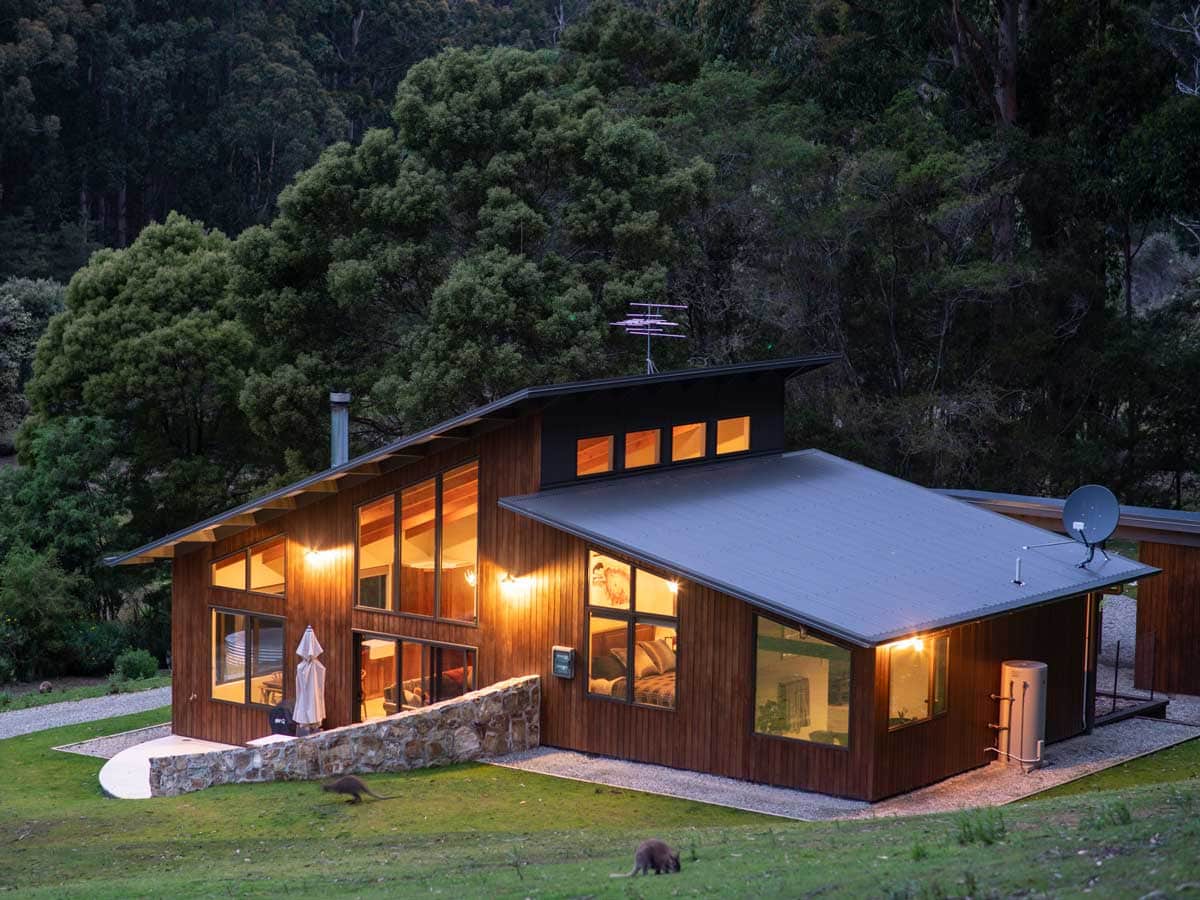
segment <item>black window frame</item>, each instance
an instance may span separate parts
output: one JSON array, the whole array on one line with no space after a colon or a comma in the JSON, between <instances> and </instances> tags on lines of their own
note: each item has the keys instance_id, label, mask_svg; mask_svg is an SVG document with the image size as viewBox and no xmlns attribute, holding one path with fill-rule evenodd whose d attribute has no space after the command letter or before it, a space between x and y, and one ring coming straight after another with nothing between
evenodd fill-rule
<instances>
[{"instance_id":1,"label":"black window frame","mask_svg":"<svg viewBox=\"0 0 1200 900\"><path fill-rule=\"evenodd\" d=\"M653 567L642 565L623 555L591 544L584 546L584 647L585 696L590 700L615 703L627 706L670 712L678 711L682 668L680 630L681 596L685 582ZM639 702L635 699L633 666L635 657L635 643L636 625L644 623L674 628L676 636L675 704L669 707ZM623 620L626 624L626 698L591 693L589 685L591 677L591 622L594 615L609 621ZM591 575L589 562L592 551L614 559L630 567L630 602L628 610L599 606L593 607L590 602ZM676 596L676 617L636 612L636 577L639 569L667 581L675 581L679 586Z\"/></svg>"},{"instance_id":2,"label":"black window frame","mask_svg":"<svg viewBox=\"0 0 1200 900\"><path fill-rule=\"evenodd\" d=\"M891 733L926 724L948 715L950 710L951 654L951 631L948 629L921 636L920 640L934 648L928 655L927 676L927 716L896 724L891 724L891 695L893 670L892 663L892 652L902 641L893 642L884 647L887 651L887 666L888 688L885 714L888 725L888 732ZM945 708L937 712L931 711L935 700L937 661L936 648L938 641L945 639L945 667L946 677Z\"/></svg>"},{"instance_id":3,"label":"black window frame","mask_svg":"<svg viewBox=\"0 0 1200 900\"><path fill-rule=\"evenodd\" d=\"M249 707L263 709L271 709L289 699L286 691L287 659L287 617L283 616L209 604L208 701L242 708ZM218 613L246 617L246 643L244 672L242 676L244 701L240 702L214 697L212 693L215 685L215 662L213 655L216 617ZM283 641L281 647L281 694L279 699L273 703L262 703L251 699L252 664L254 650L250 636L252 632L250 625L252 619L268 620L279 623L283 629Z\"/></svg>"},{"instance_id":4,"label":"black window frame","mask_svg":"<svg viewBox=\"0 0 1200 900\"><path fill-rule=\"evenodd\" d=\"M755 609L750 622L750 639L752 666L748 726L752 738L770 740L784 741L849 753L854 744L854 711L856 703L854 691L857 671L855 648L798 622L793 621ZM786 628L796 629L825 643L848 652L850 657L849 708L847 727L847 744L841 745L785 735L779 735L756 731L756 707L758 680L757 649L758 619L764 619Z\"/></svg>"},{"instance_id":5,"label":"black window frame","mask_svg":"<svg viewBox=\"0 0 1200 900\"><path fill-rule=\"evenodd\" d=\"M575 437L575 452L576 464L574 477L579 480L596 478L609 475L622 470L624 446L623 435L611 432L599 432L579 435ZM601 471L585 473L580 473L578 465L579 442L607 437L609 444L609 467Z\"/></svg>"},{"instance_id":6,"label":"black window frame","mask_svg":"<svg viewBox=\"0 0 1200 900\"><path fill-rule=\"evenodd\" d=\"M479 649L477 645L461 644L407 636L362 629L352 629L350 658L353 668L351 674L352 696L352 719L356 724L365 721L361 716L363 699L361 678L356 674L360 671L361 659L361 642L366 639L387 640L397 644L410 643L432 648L436 650L449 649L471 653L471 686L464 685L463 694L477 690L478 681ZM397 646L395 656L395 674L397 687L402 683L402 648ZM432 705L445 699L456 699L452 697L432 699L428 705ZM431 672L430 677L431 683L440 683L440 679L434 678ZM427 707L416 707L413 709L422 709ZM402 705L398 711L404 710Z\"/></svg>"},{"instance_id":7,"label":"black window frame","mask_svg":"<svg viewBox=\"0 0 1200 900\"><path fill-rule=\"evenodd\" d=\"M252 595L282 601L287 600L289 543L287 532L280 532L247 545L239 549L214 558L209 561L209 589ZM283 593L272 593L251 589L251 571L250 560L252 551L259 545L282 539L283 545ZM213 580L215 566L219 563L239 555L243 556L243 588L227 587L215 584Z\"/></svg>"},{"instance_id":8,"label":"black window frame","mask_svg":"<svg viewBox=\"0 0 1200 900\"><path fill-rule=\"evenodd\" d=\"M353 561L353 576L354 582L352 602L354 609L425 621L478 628L480 607L479 526L482 509L481 497L482 469L479 456L472 456L435 472L363 501L353 507L354 556ZM476 575L476 582L472 587L474 598L473 619L446 618L441 613L443 569L442 564L443 538L443 481L445 475L473 464L476 466L476 497L477 511L474 571ZM403 492L431 480L435 482L435 550L434 611L432 615L400 610L401 525L403 506ZM393 497L393 566L395 571L392 588L388 593L389 606L385 608L363 605L361 601L360 566L360 509L389 497Z\"/></svg>"}]
</instances>

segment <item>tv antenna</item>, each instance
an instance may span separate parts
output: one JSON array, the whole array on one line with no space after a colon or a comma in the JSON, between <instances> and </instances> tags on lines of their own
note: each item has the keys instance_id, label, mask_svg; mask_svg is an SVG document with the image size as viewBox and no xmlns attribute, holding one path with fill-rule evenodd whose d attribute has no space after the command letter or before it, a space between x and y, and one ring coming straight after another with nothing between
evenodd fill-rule
<instances>
[{"instance_id":1,"label":"tv antenna","mask_svg":"<svg viewBox=\"0 0 1200 900\"><path fill-rule=\"evenodd\" d=\"M644 335L646 339L646 375L654 374L658 371L652 359L651 342L653 338L686 339L686 334L672 329L684 329L684 325L670 320L664 315L663 310L685 310L689 308L686 304L632 302L625 319L608 323L613 326L622 327L627 334L640 336Z\"/></svg>"},{"instance_id":2,"label":"tv antenna","mask_svg":"<svg viewBox=\"0 0 1200 900\"><path fill-rule=\"evenodd\" d=\"M1071 493L1064 504L1062 518L1065 529L1071 537L1088 548L1088 557L1077 566L1083 568L1090 564L1098 546L1105 560L1109 559L1103 545L1116 529L1120 515L1119 504L1114 494L1107 488L1101 485L1090 484L1079 487Z\"/></svg>"}]
</instances>

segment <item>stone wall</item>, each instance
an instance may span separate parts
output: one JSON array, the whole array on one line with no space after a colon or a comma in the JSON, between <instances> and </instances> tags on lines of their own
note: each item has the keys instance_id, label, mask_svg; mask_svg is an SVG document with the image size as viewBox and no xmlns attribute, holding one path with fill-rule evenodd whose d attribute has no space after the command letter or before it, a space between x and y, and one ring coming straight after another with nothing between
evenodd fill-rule
<instances>
[{"instance_id":1,"label":"stone wall","mask_svg":"<svg viewBox=\"0 0 1200 900\"><path fill-rule=\"evenodd\" d=\"M540 683L537 675L508 680L425 708L403 712L381 720L330 730L311 736L265 746L150 759L151 796L174 796L220 784L317 779L352 773L394 772L480 759L537 747L540 739Z\"/></svg>"}]
</instances>

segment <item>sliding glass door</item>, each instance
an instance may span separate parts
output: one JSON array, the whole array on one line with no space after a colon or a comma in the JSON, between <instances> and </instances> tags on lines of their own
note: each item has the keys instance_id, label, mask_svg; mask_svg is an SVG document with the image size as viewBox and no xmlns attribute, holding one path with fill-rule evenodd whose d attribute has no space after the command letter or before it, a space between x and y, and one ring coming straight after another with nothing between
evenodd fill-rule
<instances>
[{"instance_id":1,"label":"sliding glass door","mask_svg":"<svg viewBox=\"0 0 1200 900\"><path fill-rule=\"evenodd\" d=\"M372 634L354 633L354 657L359 668L355 686L355 721L368 721L460 696L475 688L475 648L441 644Z\"/></svg>"}]
</instances>

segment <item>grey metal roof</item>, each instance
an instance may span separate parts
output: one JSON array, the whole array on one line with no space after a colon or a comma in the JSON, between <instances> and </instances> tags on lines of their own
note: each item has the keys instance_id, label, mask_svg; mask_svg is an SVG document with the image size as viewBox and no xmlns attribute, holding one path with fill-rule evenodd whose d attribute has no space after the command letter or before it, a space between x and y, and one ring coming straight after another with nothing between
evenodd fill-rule
<instances>
[{"instance_id":1,"label":"grey metal roof","mask_svg":"<svg viewBox=\"0 0 1200 900\"><path fill-rule=\"evenodd\" d=\"M1123 503L1114 537L1200 547L1200 512L1125 505ZM1055 530L1061 530L1061 518L1064 499L962 489L938 489L944 494L996 512L1033 520Z\"/></svg>"},{"instance_id":2,"label":"grey metal roof","mask_svg":"<svg viewBox=\"0 0 1200 900\"><path fill-rule=\"evenodd\" d=\"M685 577L860 646L869 646L1132 580L1159 571L1110 553L1108 562L1099 555L1087 569L1077 568L1087 552L1076 542L1036 547L1065 538L814 449L560 488L499 501L502 507ZM1022 557L1022 585L1013 584L1016 557Z\"/></svg>"},{"instance_id":3,"label":"grey metal roof","mask_svg":"<svg viewBox=\"0 0 1200 900\"><path fill-rule=\"evenodd\" d=\"M511 422L530 411L563 397L597 391L619 390L667 383L751 375L759 373L780 373L786 379L824 366L841 358L840 354L820 354L710 367L528 387L409 436L404 436L338 466L331 467L125 553L104 558L108 566L143 563L174 556L176 548L187 549L229 536L334 493L340 489L418 460L440 449L439 443L466 439Z\"/></svg>"}]
</instances>

